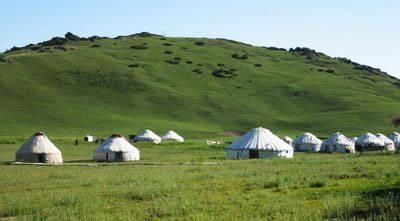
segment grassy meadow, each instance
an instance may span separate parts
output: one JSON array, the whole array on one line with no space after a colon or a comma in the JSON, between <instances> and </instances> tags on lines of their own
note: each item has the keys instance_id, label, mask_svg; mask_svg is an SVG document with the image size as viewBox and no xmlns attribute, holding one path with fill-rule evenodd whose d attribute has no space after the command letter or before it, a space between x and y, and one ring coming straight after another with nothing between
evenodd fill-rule
<instances>
[{"instance_id":1,"label":"grassy meadow","mask_svg":"<svg viewBox=\"0 0 400 221\"><path fill-rule=\"evenodd\" d=\"M240 160L225 160L225 144L217 145L206 145L204 140L188 140L185 144L165 143L158 145L143 143L134 144L140 149L142 158L139 162L99 164L90 161L96 145L83 143L75 147L71 139L54 140L55 144L62 150L66 164L62 166L15 165L8 163L14 159L15 150L20 146L19 138L0 144L0 219L15 218L19 219L74 220L149 220L157 219L178 220L304 220L349 219L394 220L400 218L400 155L396 154L374 152L362 154L329 154L295 153L294 159Z\"/></svg>"}]
</instances>

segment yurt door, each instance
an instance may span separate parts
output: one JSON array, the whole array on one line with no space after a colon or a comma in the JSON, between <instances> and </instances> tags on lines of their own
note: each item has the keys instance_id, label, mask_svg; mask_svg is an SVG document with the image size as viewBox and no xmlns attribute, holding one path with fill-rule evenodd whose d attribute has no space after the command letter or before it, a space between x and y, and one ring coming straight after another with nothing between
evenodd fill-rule
<instances>
[{"instance_id":1,"label":"yurt door","mask_svg":"<svg viewBox=\"0 0 400 221\"><path fill-rule=\"evenodd\" d=\"M119 162L123 160L122 158L124 157L122 157L123 153L121 152L115 152L115 161L119 161Z\"/></svg>"},{"instance_id":2,"label":"yurt door","mask_svg":"<svg viewBox=\"0 0 400 221\"><path fill-rule=\"evenodd\" d=\"M259 158L259 151L257 150L249 150L249 158L254 159L255 158Z\"/></svg>"},{"instance_id":3,"label":"yurt door","mask_svg":"<svg viewBox=\"0 0 400 221\"><path fill-rule=\"evenodd\" d=\"M46 158L45 154L38 154L38 162L41 163L46 163Z\"/></svg>"}]
</instances>

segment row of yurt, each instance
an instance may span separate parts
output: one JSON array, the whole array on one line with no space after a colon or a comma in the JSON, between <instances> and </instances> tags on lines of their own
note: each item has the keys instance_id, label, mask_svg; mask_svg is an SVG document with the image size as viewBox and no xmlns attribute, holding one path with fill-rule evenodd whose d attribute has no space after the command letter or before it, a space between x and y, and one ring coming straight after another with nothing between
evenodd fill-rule
<instances>
[{"instance_id":1,"label":"row of yurt","mask_svg":"<svg viewBox=\"0 0 400 221\"><path fill-rule=\"evenodd\" d=\"M282 140L277 136L273 134L270 130L260 127L259 128L255 128L248 132L244 135L235 141L227 147L227 157L231 159L263 158L277 157L288 158L293 158L293 147Z\"/></svg>"},{"instance_id":2,"label":"row of yurt","mask_svg":"<svg viewBox=\"0 0 400 221\"><path fill-rule=\"evenodd\" d=\"M169 141L184 142L184 138L175 132L171 130L161 137L160 137L152 131L148 129L147 129L141 133L134 138L133 141L136 142L152 142L156 144L162 143L160 142L162 141Z\"/></svg>"},{"instance_id":3,"label":"row of yurt","mask_svg":"<svg viewBox=\"0 0 400 221\"><path fill-rule=\"evenodd\" d=\"M61 151L51 142L45 134L41 132L37 132L24 143L16 152L16 161L19 162L44 163L63 163L63 159ZM92 160L99 161L132 161L140 159L140 153L138 149L131 144L130 144L128 140L120 134L113 134L96 149ZM170 131L163 136L163 140L168 140L182 142L185 140L174 131ZM145 141L150 141L155 142L151 139L155 135L152 131L146 130L147 133L142 133L146 138L150 138Z\"/></svg>"},{"instance_id":4,"label":"row of yurt","mask_svg":"<svg viewBox=\"0 0 400 221\"><path fill-rule=\"evenodd\" d=\"M355 151L372 150L383 150L394 151L396 147L396 143L400 146L400 134L396 133L397 132L392 133L391 138L389 138L384 135L379 133L375 135L370 133L367 133L359 137L355 137L350 139L345 136L339 132L337 132L324 141L323 142L314 135L310 133L305 133L303 134L293 141L293 144L295 151L330 152L355 153ZM395 139L397 142L394 142Z\"/></svg>"}]
</instances>

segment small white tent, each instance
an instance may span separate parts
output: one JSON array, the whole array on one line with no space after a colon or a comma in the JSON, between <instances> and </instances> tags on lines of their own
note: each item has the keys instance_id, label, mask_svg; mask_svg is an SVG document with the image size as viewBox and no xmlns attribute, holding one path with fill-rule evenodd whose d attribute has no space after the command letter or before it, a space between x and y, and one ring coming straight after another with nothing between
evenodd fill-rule
<instances>
[{"instance_id":1,"label":"small white tent","mask_svg":"<svg viewBox=\"0 0 400 221\"><path fill-rule=\"evenodd\" d=\"M175 132L171 130L169 131L164 135L163 135L161 139L164 141L171 141L184 142L184 138Z\"/></svg>"},{"instance_id":2,"label":"small white tent","mask_svg":"<svg viewBox=\"0 0 400 221\"><path fill-rule=\"evenodd\" d=\"M92 160L99 161L129 161L140 160L140 154L139 150L129 143L122 135L118 134L113 134L96 149Z\"/></svg>"},{"instance_id":3,"label":"small white tent","mask_svg":"<svg viewBox=\"0 0 400 221\"><path fill-rule=\"evenodd\" d=\"M282 140L271 132L270 130L259 127L260 128L255 128L248 132L237 140L227 147L227 157L233 159L258 158L283 157L284 158L293 158L293 147L289 145Z\"/></svg>"},{"instance_id":4,"label":"small white tent","mask_svg":"<svg viewBox=\"0 0 400 221\"><path fill-rule=\"evenodd\" d=\"M356 141L356 149L357 151L362 150L383 150L385 145L384 141L380 139L373 134L369 133L367 133L359 137L358 138Z\"/></svg>"},{"instance_id":5,"label":"small white tent","mask_svg":"<svg viewBox=\"0 0 400 221\"><path fill-rule=\"evenodd\" d=\"M41 163L63 163L62 152L49 140L45 134L41 132L37 132L24 143L16 153L16 161L24 162Z\"/></svg>"},{"instance_id":6,"label":"small white tent","mask_svg":"<svg viewBox=\"0 0 400 221\"><path fill-rule=\"evenodd\" d=\"M379 133L377 133L376 136L380 139L384 141L385 146L386 150L391 151L395 151L395 146L394 142L383 134Z\"/></svg>"},{"instance_id":7,"label":"small white tent","mask_svg":"<svg viewBox=\"0 0 400 221\"><path fill-rule=\"evenodd\" d=\"M389 137L394 143L396 149L400 149L400 134L397 132L393 132Z\"/></svg>"},{"instance_id":8,"label":"small white tent","mask_svg":"<svg viewBox=\"0 0 400 221\"><path fill-rule=\"evenodd\" d=\"M321 147L322 141L319 139L314 135L310 133L305 133L303 134L294 140L293 144L296 151L308 151L319 152Z\"/></svg>"},{"instance_id":9,"label":"small white tent","mask_svg":"<svg viewBox=\"0 0 400 221\"><path fill-rule=\"evenodd\" d=\"M140 141L148 142L152 142L156 144L162 143L161 142L161 138L152 131L148 129L147 129L135 137L133 141L136 142L142 142Z\"/></svg>"},{"instance_id":10,"label":"small white tent","mask_svg":"<svg viewBox=\"0 0 400 221\"><path fill-rule=\"evenodd\" d=\"M286 142L288 144L292 146L293 143L293 139L288 136L285 136L282 140Z\"/></svg>"},{"instance_id":11,"label":"small white tent","mask_svg":"<svg viewBox=\"0 0 400 221\"><path fill-rule=\"evenodd\" d=\"M324 141L321 146L321 151L326 152L331 152L350 153L355 153L355 143L351 141L345 136L341 133L337 132Z\"/></svg>"}]
</instances>

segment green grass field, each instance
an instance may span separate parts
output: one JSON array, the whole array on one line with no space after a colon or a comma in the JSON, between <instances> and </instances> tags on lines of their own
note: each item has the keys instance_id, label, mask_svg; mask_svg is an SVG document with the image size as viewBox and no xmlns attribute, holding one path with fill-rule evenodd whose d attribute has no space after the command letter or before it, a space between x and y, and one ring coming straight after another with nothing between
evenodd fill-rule
<instances>
[{"instance_id":1,"label":"green grass field","mask_svg":"<svg viewBox=\"0 0 400 221\"><path fill-rule=\"evenodd\" d=\"M327 154L295 153L295 159L243 160L225 160L225 144L209 146L205 144L205 140L190 140L184 144L165 143L160 145L139 143L134 145L141 150L142 160L138 162L124 163L96 164L90 160L96 146L92 144L73 145L73 141L65 139L53 141L62 150L67 166L10 165L20 141L15 140L15 144L0 144L0 187L0 218L63 220L149 220L156 219L179 220L306 220L347 219L394 220L400 218L400 155L387 153L345 154Z\"/></svg>"},{"instance_id":2,"label":"green grass field","mask_svg":"<svg viewBox=\"0 0 400 221\"><path fill-rule=\"evenodd\" d=\"M37 45L4 54L7 62L0 63L0 136L28 136L40 129L52 136L67 137L81 136L88 133L103 136L116 132L127 134L134 134L148 127L160 133L173 129L185 136L199 138L246 131L257 126L270 127L275 133L294 136L307 130L321 136L327 136L337 131L341 131L351 137L368 131L388 133L394 130L390 120L400 113L400 100L399 80L377 71L360 70L354 65L323 55L312 54L303 56L299 53L274 50L221 39L160 37L126 37L114 39L104 38L93 41L70 41L62 45L64 51L55 46L43 46L38 49ZM215 77L221 75L228 78Z\"/></svg>"}]
</instances>

